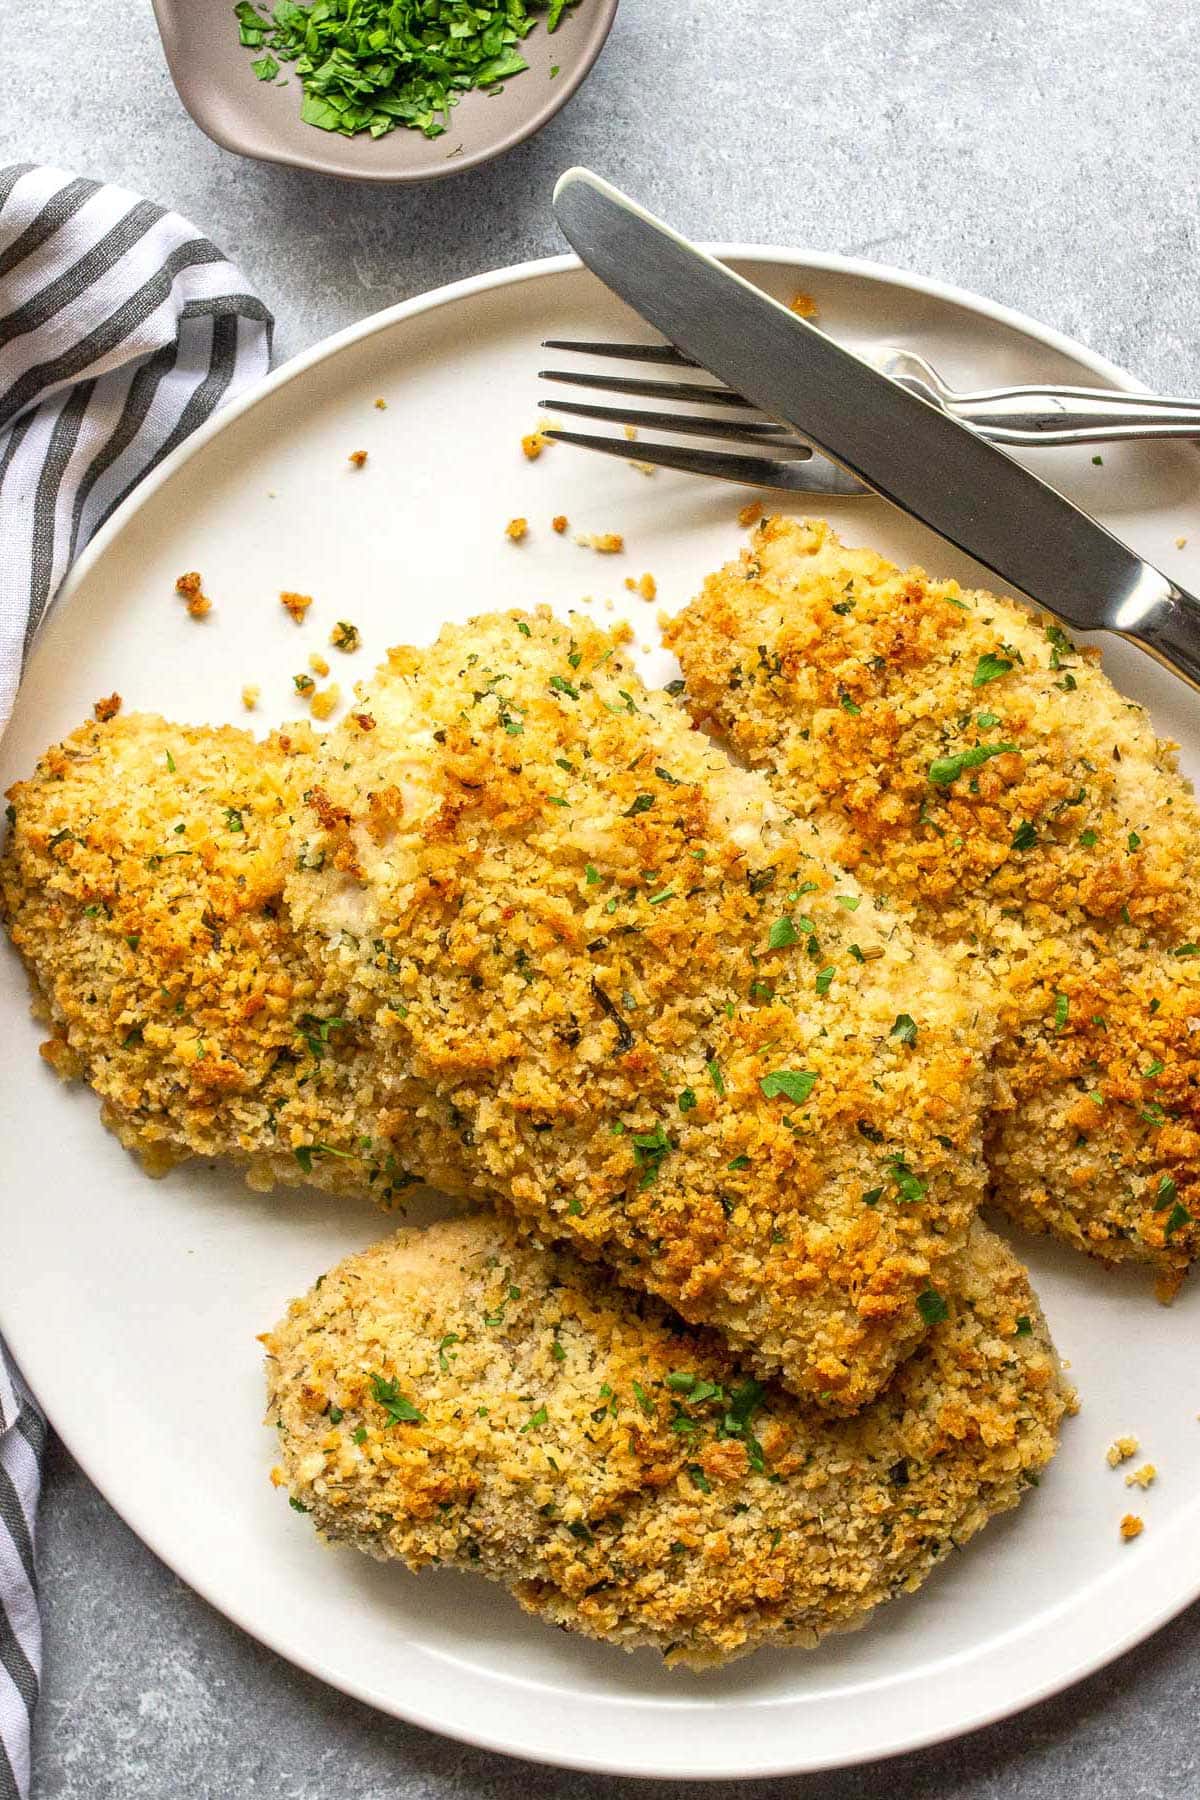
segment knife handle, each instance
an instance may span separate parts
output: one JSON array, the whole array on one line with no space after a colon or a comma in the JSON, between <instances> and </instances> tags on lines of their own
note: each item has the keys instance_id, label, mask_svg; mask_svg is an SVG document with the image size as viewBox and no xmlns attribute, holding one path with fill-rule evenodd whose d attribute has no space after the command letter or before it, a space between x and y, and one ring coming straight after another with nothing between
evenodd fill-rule
<instances>
[{"instance_id":1,"label":"knife handle","mask_svg":"<svg viewBox=\"0 0 1200 1800\"><path fill-rule=\"evenodd\" d=\"M1133 596L1116 610L1109 620L1110 627L1140 647L1200 691L1200 600L1145 564L1145 576Z\"/></svg>"}]
</instances>

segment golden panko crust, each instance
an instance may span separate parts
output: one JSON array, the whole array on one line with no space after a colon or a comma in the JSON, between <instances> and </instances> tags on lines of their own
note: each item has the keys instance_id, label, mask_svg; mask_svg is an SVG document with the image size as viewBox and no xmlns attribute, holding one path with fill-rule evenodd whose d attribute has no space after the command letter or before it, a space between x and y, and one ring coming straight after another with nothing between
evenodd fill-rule
<instances>
[{"instance_id":1,"label":"golden panko crust","mask_svg":"<svg viewBox=\"0 0 1200 1800\"><path fill-rule=\"evenodd\" d=\"M321 1184L390 1196L409 1179L388 1147L364 1145L354 1108L370 1113L370 1093L355 1076L356 1039L322 1002L319 983L282 907L285 842L290 820L311 777L315 739L303 724L259 743L242 730L185 728L153 716L129 715L84 726L45 754L33 775L9 790L10 833L0 860L0 912L33 977L38 1004L54 1028L41 1053L62 1077L83 1076L103 1099L105 1123L157 1173L188 1156L236 1156L257 1187L301 1177L303 1163ZM294 1146L318 1146L332 1134L355 1145L355 1157L326 1157Z\"/></svg>"},{"instance_id":2,"label":"golden panko crust","mask_svg":"<svg viewBox=\"0 0 1200 1800\"><path fill-rule=\"evenodd\" d=\"M484 1214L389 1239L339 1264L266 1337L270 1423L277 1428L280 1462L272 1477L324 1537L418 1569L435 1562L475 1570L512 1588L523 1607L551 1622L630 1649L652 1645L671 1662L703 1669L767 1644L813 1647L828 1632L860 1626L881 1602L917 1588L938 1562L1021 1496L1053 1454L1062 1415L1072 1404L1026 1274L1003 1243L976 1224L955 1269L944 1316L875 1402L851 1420L829 1421L782 1390L741 1375L715 1335L688 1330L654 1301L619 1288L573 1257L519 1237L503 1219Z\"/></svg>"},{"instance_id":3,"label":"golden panko crust","mask_svg":"<svg viewBox=\"0 0 1200 1800\"><path fill-rule=\"evenodd\" d=\"M972 959L976 979L994 995L1001 1025L986 1148L996 1195L1014 1218L1112 1262L1132 1257L1154 1264L1168 1293L1200 1250L1200 893L1200 815L1169 745L1157 740L1143 708L1119 695L1100 669L1097 652L1076 648L1060 627L1011 601L896 568L868 549L847 549L824 522L766 521L740 560L714 575L666 634L684 669L691 717L718 730L750 765L765 771L779 799L817 822L864 887Z\"/></svg>"},{"instance_id":4,"label":"golden panko crust","mask_svg":"<svg viewBox=\"0 0 1200 1800\"><path fill-rule=\"evenodd\" d=\"M942 954L838 869L808 822L795 822L760 777L737 769L623 661L621 637L541 611L446 628L431 649L397 651L360 699L370 730L351 717L325 740L291 834L285 896L292 929L310 933L329 999L367 1048L374 1099L423 1172L445 1187L504 1200L531 1229L566 1239L697 1322L719 1326L753 1366L837 1411L867 1402L925 1330L919 1299L940 1286L981 1196L980 1108L991 1020Z\"/></svg>"}]
</instances>

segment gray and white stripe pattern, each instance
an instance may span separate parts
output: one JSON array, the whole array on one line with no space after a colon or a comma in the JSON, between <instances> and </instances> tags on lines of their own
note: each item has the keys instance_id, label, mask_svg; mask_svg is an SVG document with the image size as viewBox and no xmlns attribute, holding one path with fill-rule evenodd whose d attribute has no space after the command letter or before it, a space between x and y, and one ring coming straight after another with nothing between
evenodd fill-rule
<instances>
[{"instance_id":1,"label":"gray and white stripe pattern","mask_svg":"<svg viewBox=\"0 0 1200 1800\"><path fill-rule=\"evenodd\" d=\"M73 559L141 478L226 400L266 373L270 357L272 316L218 249L182 217L123 189L43 166L0 166L0 731L8 719L27 651ZM21 1800L28 1793L30 1728L38 1690L41 1648L34 1559L35 1517L46 1425L0 1342L0 1800Z\"/></svg>"}]
</instances>

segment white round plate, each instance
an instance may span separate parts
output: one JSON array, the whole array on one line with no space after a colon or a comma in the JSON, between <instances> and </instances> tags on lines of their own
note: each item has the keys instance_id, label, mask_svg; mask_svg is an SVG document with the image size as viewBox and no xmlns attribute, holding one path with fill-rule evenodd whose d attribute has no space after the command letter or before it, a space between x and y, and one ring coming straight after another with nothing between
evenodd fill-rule
<instances>
[{"instance_id":1,"label":"white round plate","mask_svg":"<svg viewBox=\"0 0 1200 1800\"><path fill-rule=\"evenodd\" d=\"M137 1533L209 1601L277 1651L345 1691L429 1728L516 1755L597 1770L692 1779L799 1772L880 1757L973 1728L1065 1686L1141 1638L1200 1592L1200 1388L1195 1359L1197 1292L1160 1309L1140 1275L1114 1275L1041 1241L1021 1244L1084 1403L1038 1493L864 1630L811 1652L763 1652L718 1674L668 1674L648 1651L631 1656L544 1628L497 1588L455 1572L412 1574L323 1546L269 1483L258 1334L326 1267L386 1229L374 1209L307 1194L252 1195L228 1172L201 1166L152 1183L102 1130L91 1094L61 1087L42 1061L17 959L0 952L0 994L6 1007L0 1110L0 1321L73 1455ZM302 356L197 435L139 490L82 559L38 644L0 760L5 785L115 688L127 705L190 721L242 720L241 685L262 685L258 726L299 713L290 680L340 617L360 625L366 648L352 663L330 651L339 678L365 673L391 642L430 639L444 620L536 600L631 619L638 642L653 643L655 609L624 589L624 576L656 575L660 605L675 610L739 544L743 490L663 472L652 476L560 445L527 463L518 441L536 422L543 337L622 338L646 334L571 258L481 276L383 313ZM893 342L921 349L959 386L1044 378L1136 384L1078 346L986 301L876 267L786 250L722 250L775 295L814 294L825 329L863 350ZM1198 461L1189 446L1039 453L1056 480L1175 576L1200 586L1200 555L1174 542L1198 529ZM1196 697L1120 643L1107 652L1111 672L1200 771ZM971 579L972 566L884 504L865 500L825 508L848 538ZM1162 1474L1148 1494L1132 1493L1104 1461L1108 1442L1134 1432ZM186 617L172 585L188 569L200 569L214 610L202 624ZM626 554L605 557L575 544L575 532L623 531ZM316 596L302 630L277 603L285 587ZM1117 1523L1127 1509L1146 1516L1145 1535L1124 1546ZM505 539L505 522L520 514L531 526L520 546ZM668 672L658 650L645 658L652 677Z\"/></svg>"}]
</instances>

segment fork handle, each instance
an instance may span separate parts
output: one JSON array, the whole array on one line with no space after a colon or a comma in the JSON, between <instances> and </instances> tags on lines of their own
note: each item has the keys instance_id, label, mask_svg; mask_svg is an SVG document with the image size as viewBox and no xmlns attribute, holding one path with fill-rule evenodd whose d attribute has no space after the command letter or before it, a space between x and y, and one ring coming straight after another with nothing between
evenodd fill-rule
<instances>
[{"instance_id":1,"label":"fork handle","mask_svg":"<svg viewBox=\"0 0 1200 1800\"><path fill-rule=\"evenodd\" d=\"M1195 402L1098 390L1030 386L968 395L946 395L941 404L954 416L999 443L1061 445L1154 438L1184 438L1200 436L1200 405Z\"/></svg>"}]
</instances>

